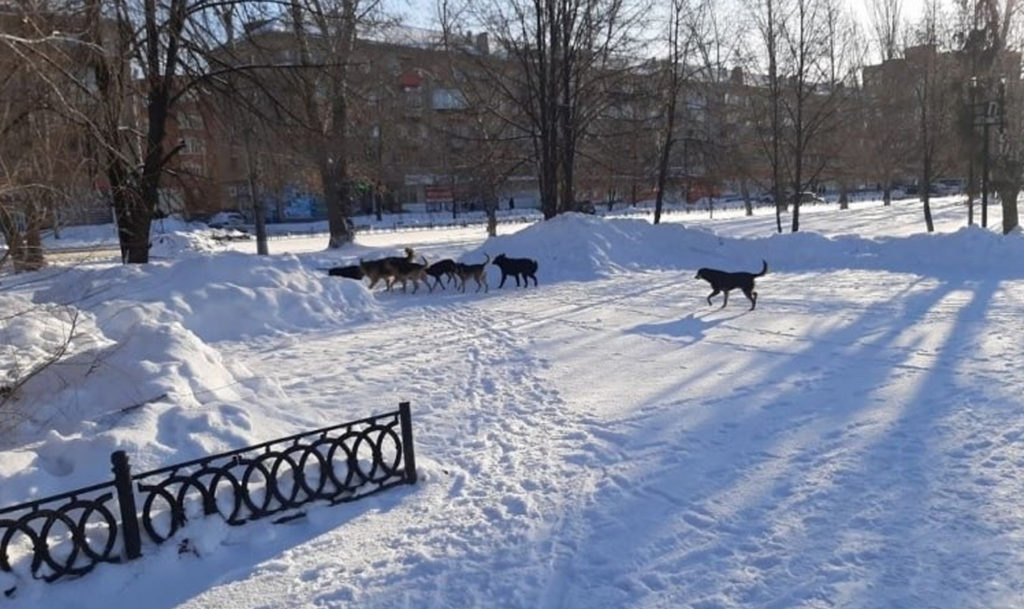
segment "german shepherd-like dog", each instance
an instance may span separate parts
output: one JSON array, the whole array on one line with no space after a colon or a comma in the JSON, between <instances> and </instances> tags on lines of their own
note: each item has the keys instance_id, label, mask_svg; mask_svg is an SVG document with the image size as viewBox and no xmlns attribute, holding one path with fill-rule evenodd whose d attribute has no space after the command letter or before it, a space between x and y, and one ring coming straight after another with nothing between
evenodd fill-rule
<instances>
[{"instance_id":1,"label":"german shepherd-like dog","mask_svg":"<svg viewBox=\"0 0 1024 609\"><path fill-rule=\"evenodd\" d=\"M459 290L464 293L467 279L473 279L476 283L477 287L476 291L478 292L482 286L484 289L485 293L489 291L489 287L487 283L486 266L491 260L489 254L485 254L485 262L481 264L470 264L456 263L456 268L455 272L460 282Z\"/></svg>"},{"instance_id":2,"label":"german shepherd-like dog","mask_svg":"<svg viewBox=\"0 0 1024 609\"><path fill-rule=\"evenodd\" d=\"M508 276L513 276L516 282L516 286L520 287L520 275L523 279L523 287L528 287L528 280L532 278L536 288L537 282L536 273L538 269L538 264L536 260L525 258L509 258L504 254L500 254L494 258L494 264L500 268L502 276L498 289L502 288Z\"/></svg>"},{"instance_id":3,"label":"german shepherd-like dog","mask_svg":"<svg viewBox=\"0 0 1024 609\"><path fill-rule=\"evenodd\" d=\"M450 284L457 281L457 276L456 272L457 264L453 259L444 259L430 265L426 270L426 274L436 282L435 286L444 289L441 279L445 278L447 283Z\"/></svg>"},{"instance_id":4,"label":"german shepherd-like dog","mask_svg":"<svg viewBox=\"0 0 1024 609\"><path fill-rule=\"evenodd\" d=\"M706 280L711 286L713 290L707 297L708 305L712 304L711 298L720 293L724 294L722 308L727 305L729 292L734 289L740 289L751 302L750 311L755 309L758 295L755 289L755 279L766 274L768 270L767 262L762 259L763 267L760 273L740 272L729 272L707 268L700 268L697 272L695 278Z\"/></svg>"},{"instance_id":5,"label":"german shepherd-like dog","mask_svg":"<svg viewBox=\"0 0 1024 609\"><path fill-rule=\"evenodd\" d=\"M421 256L422 263L416 263L406 259L400 259L391 263L392 285L400 281L402 284L402 291L406 293L407 282L411 280L414 286L413 293L418 291L419 282L422 281L427 285L428 290L432 292L433 288L429 282L429 278L426 273L426 270L429 266L425 257Z\"/></svg>"},{"instance_id":6,"label":"german shepherd-like dog","mask_svg":"<svg viewBox=\"0 0 1024 609\"><path fill-rule=\"evenodd\" d=\"M361 272L370 279L369 289L373 289L379 281L384 280L388 291L391 291L394 274L393 267L394 264L404 262L412 262L414 255L414 251L410 246L404 249L406 255L403 257L388 257L380 259L367 261L360 259L359 266Z\"/></svg>"}]
</instances>

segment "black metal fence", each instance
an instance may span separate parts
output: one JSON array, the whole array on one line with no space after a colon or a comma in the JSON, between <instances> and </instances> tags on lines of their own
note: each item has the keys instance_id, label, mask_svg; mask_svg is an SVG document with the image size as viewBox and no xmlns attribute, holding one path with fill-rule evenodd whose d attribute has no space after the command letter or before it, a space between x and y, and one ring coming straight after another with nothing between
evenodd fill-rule
<instances>
[{"instance_id":1,"label":"black metal fence","mask_svg":"<svg viewBox=\"0 0 1024 609\"><path fill-rule=\"evenodd\" d=\"M258 519L272 517L276 523L302 516L301 507L315 500L333 504L355 500L400 484L413 484L417 480L409 403L403 402L396 411L287 437L138 474L132 474L126 454L121 450L111 454L114 480L0 510L0 569L52 582L62 577L84 575L100 563L117 563L140 557L147 544L160 544L172 538L190 518L219 514L231 526ZM14 589L2 591L10 596Z\"/></svg>"}]
</instances>

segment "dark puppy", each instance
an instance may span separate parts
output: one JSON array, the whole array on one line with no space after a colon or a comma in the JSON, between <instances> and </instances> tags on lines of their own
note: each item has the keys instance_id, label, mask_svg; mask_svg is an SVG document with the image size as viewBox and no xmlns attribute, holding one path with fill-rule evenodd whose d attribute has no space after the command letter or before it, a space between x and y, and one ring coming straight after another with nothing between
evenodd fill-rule
<instances>
[{"instance_id":1,"label":"dark puppy","mask_svg":"<svg viewBox=\"0 0 1024 609\"><path fill-rule=\"evenodd\" d=\"M456 263L456 275L460 281L460 291L465 292L466 281L471 278L477 283L477 293L482 285L486 294L490 290L487 283L486 266L491 260L489 254L485 254L485 262L481 264L470 264Z\"/></svg>"},{"instance_id":2,"label":"dark puppy","mask_svg":"<svg viewBox=\"0 0 1024 609\"><path fill-rule=\"evenodd\" d=\"M754 289L755 285L755 278L765 275L768 269L767 263L763 260L763 267L760 273L738 272L729 272L707 268L702 268L697 271L696 278L708 281L714 291L707 298L708 304L712 305L711 298L720 293L724 293L722 309L727 305L729 292L734 289L740 289L751 302L750 311L755 309L757 298L757 293Z\"/></svg>"},{"instance_id":3,"label":"dark puppy","mask_svg":"<svg viewBox=\"0 0 1024 609\"><path fill-rule=\"evenodd\" d=\"M520 275L523 279L523 287L528 287L528 279L532 277L535 287L537 286L536 272L538 268L538 264L535 260L527 258L508 258L503 254L499 254L493 261L494 265L498 266L502 274L501 281L498 288L502 288L508 276L514 276L518 288L520 285Z\"/></svg>"},{"instance_id":4,"label":"dark puppy","mask_svg":"<svg viewBox=\"0 0 1024 609\"><path fill-rule=\"evenodd\" d=\"M443 276L449 284L457 280L456 269L456 264L454 260L450 259L444 259L430 265L426 270L426 274L435 280L437 286L444 289L441 279Z\"/></svg>"},{"instance_id":5,"label":"dark puppy","mask_svg":"<svg viewBox=\"0 0 1024 609\"><path fill-rule=\"evenodd\" d=\"M332 267L328 269L329 276L336 276L358 280L362 279L364 275L359 265L349 265L343 266Z\"/></svg>"}]
</instances>

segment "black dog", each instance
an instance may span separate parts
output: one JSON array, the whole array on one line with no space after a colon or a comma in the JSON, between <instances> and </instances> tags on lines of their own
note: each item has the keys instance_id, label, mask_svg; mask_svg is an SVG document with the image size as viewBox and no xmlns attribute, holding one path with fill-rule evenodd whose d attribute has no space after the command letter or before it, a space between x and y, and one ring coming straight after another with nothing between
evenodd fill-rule
<instances>
[{"instance_id":1,"label":"black dog","mask_svg":"<svg viewBox=\"0 0 1024 609\"><path fill-rule=\"evenodd\" d=\"M449 284L457 280L457 265L453 259L444 259L430 265L426 270L426 274L435 280L436 285L444 289L441 279L443 276Z\"/></svg>"},{"instance_id":2,"label":"black dog","mask_svg":"<svg viewBox=\"0 0 1024 609\"><path fill-rule=\"evenodd\" d=\"M499 288L502 288L508 276L514 276L518 288L520 285L520 276L523 276L523 287L528 287L528 279L532 278L536 288L537 284L536 274L538 267L537 261L527 258L508 258L503 253L493 259L493 264L499 267L502 275Z\"/></svg>"},{"instance_id":3,"label":"black dog","mask_svg":"<svg viewBox=\"0 0 1024 609\"><path fill-rule=\"evenodd\" d=\"M360 280L365 276L359 265L349 265L347 266L340 266L329 268L328 271L329 276L338 276L358 280Z\"/></svg>"},{"instance_id":4,"label":"black dog","mask_svg":"<svg viewBox=\"0 0 1024 609\"><path fill-rule=\"evenodd\" d=\"M767 263L763 260L763 268L760 273L738 272L729 272L707 268L702 268L697 271L696 278L708 281L714 290L707 298L708 304L712 305L711 298L721 292L724 296L722 308L727 304L729 292L734 289L740 289L752 304L749 310L754 310L757 299L757 293L754 289L755 285L755 278L765 275L768 269Z\"/></svg>"}]
</instances>

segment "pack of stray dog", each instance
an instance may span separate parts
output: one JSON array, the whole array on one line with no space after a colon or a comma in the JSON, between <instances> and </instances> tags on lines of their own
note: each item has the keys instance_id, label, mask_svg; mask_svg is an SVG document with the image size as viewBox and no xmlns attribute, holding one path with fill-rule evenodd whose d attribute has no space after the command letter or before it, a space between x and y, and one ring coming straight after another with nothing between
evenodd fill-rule
<instances>
[{"instance_id":1,"label":"pack of stray dog","mask_svg":"<svg viewBox=\"0 0 1024 609\"><path fill-rule=\"evenodd\" d=\"M412 247L405 247L403 256L394 256L371 260L360 259L358 264L327 268L329 275L359 280L366 278L370 281L368 288L372 289L383 282L386 291L391 291L396 284L401 283L403 292L407 291L407 284L412 281L414 294L418 290L420 282L424 283L431 293L435 287L443 289L447 286L455 286L457 290L464 293L468 282L473 281L478 293L482 288L485 293L489 291L486 268L488 264L493 264L501 270L500 289L509 277L513 277L517 287L528 287L531 278L535 287L538 283L536 275L539 266L536 260L528 258L509 258L503 252L493 259L486 253L483 263L470 263L444 259L430 264L422 254L419 262L415 262L416 254Z\"/></svg>"}]
</instances>

